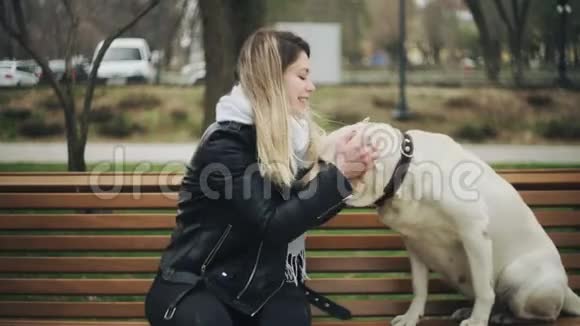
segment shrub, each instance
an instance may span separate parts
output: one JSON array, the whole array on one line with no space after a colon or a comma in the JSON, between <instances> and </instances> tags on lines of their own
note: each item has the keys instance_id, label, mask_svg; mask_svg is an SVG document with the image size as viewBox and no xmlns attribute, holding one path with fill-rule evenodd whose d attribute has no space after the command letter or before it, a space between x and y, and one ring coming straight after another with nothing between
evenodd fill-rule
<instances>
[{"instance_id":1,"label":"shrub","mask_svg":"<svg viewBox=\"0 0 580 326\"><path fill-rule=\"evenodd\" d=\"M445 101L444 105L446 107L454 109L459 108L473 108L477 107L477 105L471 98L463 96L459 97L457 97L451 98Z\"/></svg>"},{"instance_id":2,"label":"shrub","mask_svg":"<svg viewBox=\"0 0 580 326\"><path fill-rule=\"evenodd\" d=\"M64 132L64 128L62 124L55 122L46 122L41 119L31 119L23 122L20 126L18 131L20 135L28 137L43 137L60 135Z\"/></svg>"},{"instance_id":3,"label":"shrub","mask_svg":"<svg viewBox=\"0 0 580 326\"><path fill-rule=\"evenodd\" d=\"M117 138L125 138L129 136L134 132L133 127L129 119L125 114L121 114L116 116L109 121L98 126L97 131L100 135L107 136Z\"/></svg>"},{"instance_id":4,"label":"shrub","mask_svg":"<svg viewBox=\"0 0 580 326\"><path fill-rule=\"evenodd\" d=\"M12 140L18 137L17 128L15 123L13 120L5 119L0 119L0 140Z\"/></svg>"},{"instance_id":5,"label":"shrub","mask_svg":"<svg viewBox=\"0 0 580 326\"><path fill-rule=\"evenodd\" d=\"M482 123L468 123L461 126L453 133L454 136L461 139L470 141L479 142L483 141L490 138L495 138L497 135L497 129L493 125L488 122Z\"/></svg>"},{"instance_id":6,"label":"shrub","mask_svg":"<svg viewBox=\"0 0 580 326\"><path fill-rule=\"evenodd\" d=\"M141 109L146 110L151 109L160 105L161 101L157 96L149 94L130 94L125 97L119 101L118 105L120 109Z\"/></svg>"},{"instance_id":7,"label":"shrub","mask_svg":"<svg viewBox=\"0 0 580 326\"><path fill-rule=\"evenodd\" d=\"M148 131L147 127L140 123L136 122L135 122L131 124L132 133L144 134Z\"/></svg>"},{"instance_id":8,"label":"shrub","mask_svg":"<svg viewBox=\"0 0 580 326\"><path fill-rule=\"evenodd\" d=\"M554 101L552 97L548 95L538 94L531 94L526 97L526 99L527 103L533 107L536 108L540 108L551 107L554 103Z\"/></svg>"},{"instance_id":9,"label":"shrub","mask_svg":"<svg viewBox=\"0 0 580 326\"><path fill-rule=\"evenodd\" d=\"M90 121L97 123L103 123L111 121L114 117L114 114L112 109L108 106L103 106L101 107L97 107L91 110L90 115L89 117Z\"/></svg>"},{"instance_id":10,"label":"shrub","mask_svg":"<svg viewBox=\"0 0 580 326\"><path fill-rule=\"evenodd\" d=\"M170 114L171 118L174 123L180 123L188 120L188 113L186 110L182 109L175 109L170 112Z\"/></svg>"},{"instance_id":11,"label":"shrub","mask_svg":"<svg viewBox=\"0 0 580 326\"><path fill-rule=\"evenodd\" d=\"M43 108L49 111L54 111L59 110L61 109L61 105L58 100L55 96L46 96L41 99L37 102L37 106L41 108Z\"/></svg>"},{"instance_id":12,"label":"shrub","mask_svg":"<svg viewBox=\"0 0 580 326\"><path fill-rule=\"evenodd\" d=\"M580 139L580 122L578 118L570 117L560 117L545 122L541 122L537 124L536 129L543 137L553 139Z\"/></svg>"},{"instance_id":13,"label":"shrub","mask_svg":"<svg viewBox=\"0 0 580 326\"><path fill-rule=\"evenodd\" d=\"M32 111L26 108L8 107L0 111L0 115L2 118L16 120L25 120L31 117L32 115Z\"/></svg>"},{"instance_id":14,"label":"shrub","mask_svg":"<svg viewBox=\"0 0 580 326\"><path fill-rule=\"evenodd\" d=\"M372 100L373 105L378 108L394 109L396 105L396 103L394 99L383 98L378 96L374 96Z\"/></svg>"}]
</instances>

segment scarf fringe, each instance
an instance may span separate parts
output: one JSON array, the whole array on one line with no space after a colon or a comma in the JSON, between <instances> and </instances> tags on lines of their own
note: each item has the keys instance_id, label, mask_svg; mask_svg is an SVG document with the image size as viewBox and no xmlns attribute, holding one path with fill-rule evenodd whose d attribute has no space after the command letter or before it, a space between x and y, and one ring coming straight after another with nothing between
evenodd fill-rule
<instances>
[{"instance_id":1,"label":"scarf fringe","mask_svg":"<svg viewBox=\"0 0 580 326\"><path fill-rule=\"evenodd\" d=\"M289 251L287 256L286 263L286 270L285 274L286 278L286 282L293 283L298 286L299 280L303 281L309 279L306 270L305 250L304 249L297 253L294 253Z\"/></svg>"}]
</instances>

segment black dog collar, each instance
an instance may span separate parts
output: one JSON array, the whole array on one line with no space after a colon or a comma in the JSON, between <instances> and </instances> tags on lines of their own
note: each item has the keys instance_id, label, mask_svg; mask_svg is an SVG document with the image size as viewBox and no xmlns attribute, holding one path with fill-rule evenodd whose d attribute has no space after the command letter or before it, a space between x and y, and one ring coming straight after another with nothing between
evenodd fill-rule
<instances>
[{"instance_id":1,"label":"black dog collar","mask_svg":"<svg viewBox=\"0 0 580 326\"><path fill-rule=\"evenodd\" d=\"M373 204L378 207L383 205L385 201L393 197L398 189L402 183L408 171L409 166L412 159L413 155L414 148L411 136L407 133L403 133L403 140L401 144L401 157L398 162L395 168L392 176L388 183L385 187L382 196Z\"/></svg>"}]
</instances>

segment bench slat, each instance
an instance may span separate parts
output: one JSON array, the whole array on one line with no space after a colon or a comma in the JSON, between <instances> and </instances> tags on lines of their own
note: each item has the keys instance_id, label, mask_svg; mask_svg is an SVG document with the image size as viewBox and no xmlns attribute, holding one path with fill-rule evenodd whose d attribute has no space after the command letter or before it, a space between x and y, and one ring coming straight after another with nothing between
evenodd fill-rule
<instances>
[{"instance_id":1,"label":"bench slat","mask_svg":"<svg viewBox=\"0 0 580 326\"><path fill-rule=\"evenodd\" d=\"M175 214L0 214L0 229L9 230L115 230L135 230L164 229L171 230L175 225Z\"/></svg>"},{"instance_id":2,"label":"bench slat","mask_svg":"<svg viewBox=\"0 0 580 326\"><path fill-rule=\"evenodd\" d=\"M0 249L26 251L30 250L43 251L59 251L97 250L106 251L112 250L131 251L152 251L163 250L169 243L169 236L163 235L139 235L135 236L127 235L0 235ZM306 239L306 245L308 249L321 250L388 250L404 250L404 244L399 234L355 235L309 235ZM576 232L547 232L557 247L573 247L580 246L580 238Z\"/></svg>"},{"instance_id":3,"label":"bench slat","mask_svg":"<svg viewBox=\"0 0 580 326\"><path fill-rule=\"evenodd\" d=\"M140 318L144 317L144 306L143 302L34 302L12 301L2 301L0 305L0 316L7 317L13 317L17 316L26 317L64 317L77 318L81 317ZM403 313L407 310L410 300L336 300L341 304L347 307L354 316L391 316ZM426 308L426 314L433 315L447 315L459 308L466 305L466 302L462 300L443 300L439 301L428 301ZM313 307L312 311L314 316L328 316L321 312L317 309Z\"/></svg>"},{"instance_id":4,"label":"bench slat","mask_svg":"<svg viewBox=\"0 0 580 326\"><path fill-rule=\"evenodd\" d=\"M0 273L54 273L59 272L72 273L156 273L160 259L156 257L0 257ZM409 272L410 268L408 257L404 256L396 256L390 257L376 256L356 257L346 256L342 257L334 256L330 257L307 257L308 271L314 272ZM580 253L563 253L561 257L565 267L569 269L580 269Z\"/></svg>"},{"instance_id":5,"label":"bench slat","mask_svg":"<svg viewBox=\"0 0 580 326\"><path fill-rule=\"evenodd\" d=\"M101 321L97 322L82 320L70 321L72 320L45 320L31 319L27 320L15 319L0 319L0 326L150 326L148 322L144 321ZM388 326L391 324L386 320L372 321L315 321L312 322L313 326ZM425 319L421 321L421 326L457 326L457 323L453 321L444 319ZM563 319L559 319L557 323L553 324L555 326L577 326L577 324L570 324L571 318L565 318Z\"/></svg>"},{"instance_id":6,"label":"bench slat","mask_svg":"<svg viewBox=\"0 0 580 326\"><path fill-rule=\"evenodd\" d=\"M53 189L71 189L88 188L92 185L97 185L103 189L111 189L115 187L129 187L159 188L159 184L174 188L179 186L183 176L182 172L129 173L53 172L2 172L0 176L0 192L9 192L17 189L21 190L40 189L45 191ZM499 175L518 188L526 188L532 186L540 186L546 189L561 189L580 188L580 172L576 169L533 169L516 170L498 170Z\"/></svg>"},{"instance_id":7,"label":"bench slat","mask_svg":"<svg viewBox=\"0 0 580 326\"><path fill-rule=\"evenodd\" d=\"M31 319L27 320L17 319L0 319L0 326L150 326L146 321L101 321L97 322L82 320L71 321L61 320L45 320ZM379 320L377 321L313 321L313 326L391 326L387 320ZM457 326L457 322L452 321L444 317L435 319L427 317L421 320L420 326ZM549 325L556 326L578 326L580 322L578 318L566 317L562 317Z\"/></svg>"},{"instance_id":8,"label":"bench slat","mask_svg":"<svg viewBox=\"0 0 580 326\"><path fill-rule=\"evenodd\" d=\"M162 208L175 209L177 197L177 193L173 192L168 192L164 193L128 193L108 194L100 193L96 194L92 193L0 193L0 208L21 209L48 209L52 208L71 209L88 209L92 208L109 209L123 208L142 209ZM580 190L558 190L540 191L519 191L522 197L528 205L543 205L548 206L571 205L580 205Z\"/></svg>"},{"instance_id":9,"label":"bench slat","mask_svg":"<svg viewBox=\"0 0 580 326\"><path fill-rule=\"evenodd\" d=\"M137 230L162 229L171 230L175 224L175 214L0 214L0 229L7 230L35 230L39 229L46 230ZM386 227L379 220L375 212L362 213L356 212L343 212L320 227L324 229L355 229L382 228ZM543 226L569 226L576 227L580 226L580 211L559 211L535 210L536 217Z\"/></svg>"},{"instance_id":10,"label":"bench slat","mask_svg":"<svg viewBox=\"0 0 580 326\"><path fill-rule=\"evenodd\" d=\"M24 294L39 295L43 294L60 295L144 295L150 287L152 280L148 279L26 279L0 278L0 293L7 294ZM334 278L314 279L307 281L308 286L319 292L329 294L384 294L411 293L413 290L410 277L399 277L397 278L366 278L362 279ZM429 293L454 293L457 291L446 285L441 279L435 278L429 281ZM580 289L580 275L570 275L569 280L569 286L574 290Z\"/></svg>"},{"instance_id":11,"label":"bench slat","mask_svg":"<svg viewBox=\"0 0 580 326\"><path fill-rule=\"evenodd\" d=\"M176 209L177 193L173 192L169 192L164 194L158 193L125 193L115 194L71 193L0 193L0 208L9 208L16 209L20 208L35 209L48 209L52 208L71 209L113 209L117 208L148 209L160 208Z\"/></svg>"},{"instance_id":12,"label":"bench slat","mask_svg":"<svg viewBox=\"0 0 580 326\"><path fill-rule=\"evenodd\" d=\"M0 293L9 294L32 294L39 295L43 294L62 295L144 295L151 285L152 279L20 279L0 278ZM323 293L332 294L359 294L363 293L374 294L403 293L408 293L412 291L411 279L407 278L385 278L363 279L334 279L314 279L307 282L313 289ZM448 293L454 291L438 279L432 279L429 286L430 293Z\"/></svg>"},{"instance_id":13,"label":"bench slat","mask_svg":"<svg viewBox=\"0 0 580 326\"><path fill-rule=\"evenodd\" d=\"M152 279L20 279L0 278L0 293L9 294L34 294L39 295L43 294L62 295L144 295L151 285ZM409 278L384 278L362 279L345 279L333 278L331 279L314 279L307 282L313 289L323 293L331 294L358 294L362 293L375 294L398 293L408 293L412 291L412 286ZM432 279L430 283L430 293L448 293L454 291L438 279Z\"/></svg>"},{"instance_id":14,"label":"bench slat","mask_svg":"<svg viewBox=\"0 0 580 326\"><path fill-rule=\"evenodd\" d=\"M500 176L513 185L517 189L580 189L580 173L577 169L567 170L553 169L555 170L540 170L536 171L526 170L525 171L519 170L504 171L500 172Z\"/></svg>"}]
</instances>

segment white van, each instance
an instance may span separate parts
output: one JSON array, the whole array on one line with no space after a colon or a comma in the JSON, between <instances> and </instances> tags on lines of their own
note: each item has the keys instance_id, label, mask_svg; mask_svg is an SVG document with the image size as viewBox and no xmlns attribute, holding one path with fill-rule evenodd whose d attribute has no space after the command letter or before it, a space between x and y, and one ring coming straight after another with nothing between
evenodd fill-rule
<instances>
[{"instance_id":1,"label":"white van","mask_svg":"<svg viewBox=\"0 0 580 326\"><path fill-rule=\"evenodd\" d=\"M41 70L39 66L32 61L2 60L4 61L0 61L0 87L9 87L32 86L38 84Z\"/></svg>"},{"instance_id":2,"label":"white van","mask_svg":"<svg viewBox=\"0 0 580 326\"><path fill-rule=\"evenodd\" d=\"M125 84L131 82L145 82L150 83L154 80L155 70L151 61L151 54L149 46L145 39L141 38L116 38L111 44L105 54L97 72L97 79L103 79L112 84ZM93 62L95 58L104 41L101 41L97 46L93 58Z\"/></svg>"}]
</instances>

